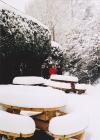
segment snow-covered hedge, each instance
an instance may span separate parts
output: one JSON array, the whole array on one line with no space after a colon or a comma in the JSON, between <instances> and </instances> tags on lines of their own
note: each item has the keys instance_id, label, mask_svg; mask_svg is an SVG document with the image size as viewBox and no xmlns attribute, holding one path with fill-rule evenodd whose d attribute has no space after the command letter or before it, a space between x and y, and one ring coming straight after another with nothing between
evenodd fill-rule
<instances>
[{"instance_id":1,"label":"snow-covered hedge","mask_svg":"<svg viewBox=\"0 0 100 140\"><path fill-rule=\"evenodd\" d=\"M40 23L36 20L28 17L24 15L14 12L11 10L4 9L0 9L0 83L8 83L12 81L13 77L23 75L40 75L41 71L41 66L44 61L48 56L50 53L50 34L49 29Z\"/></svg>"}]
</instances>

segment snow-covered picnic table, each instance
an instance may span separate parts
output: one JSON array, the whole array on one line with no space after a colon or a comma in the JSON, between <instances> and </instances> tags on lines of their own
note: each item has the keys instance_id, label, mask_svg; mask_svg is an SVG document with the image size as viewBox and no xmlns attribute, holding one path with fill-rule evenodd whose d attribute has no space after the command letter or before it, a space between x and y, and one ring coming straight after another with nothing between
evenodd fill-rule
<instances>
[{"instance_id":1,"label":"snow-covered picnic table","mask_svg":"<svg viewBox=\"0 0 100 140\"><path fill-rule=\"evenodd\" d=\"M62 91L57 90L49 87L31 86L15 85L0 85L0 104L2 104L4 106L13 108L17 109L17 108L19 109L35 111L48 111L57 110L65 105L66 101L65 98L66 94Z\"/></svg>"},{"instance_id":2,"label":"snow-covered picnic table","mask_svg":"<svg viewBox=\"0 0 100 140\"><path fill-rule=\"evenodd\" d=\"M59 91L59 90L48 87L33 86L15 85L0 85L0 105L1 105L6 108L8 112L17 113L18 113L22 110L29 111L33 111L40 112L38 116L35 115L35 122L38 120L36 119L45 121L52 119L50 118L54 117L58 113L60 109L66 105L66 93L62 92L64 91ZM22 111L21 114L23 114ZM37 123L38 125L38 122ZM39 123L40 125L40 122ZM43 124L42 125L43 127Z\"/></svg>"}]
</instances>

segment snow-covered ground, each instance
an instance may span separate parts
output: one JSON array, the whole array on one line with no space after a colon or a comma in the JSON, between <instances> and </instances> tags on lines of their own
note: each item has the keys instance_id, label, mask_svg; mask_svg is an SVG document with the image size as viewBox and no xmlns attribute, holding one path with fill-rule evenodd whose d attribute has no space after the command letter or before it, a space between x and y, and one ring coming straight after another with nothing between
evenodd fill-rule
<instances>
[{"instance_id":1,"label":"snow-covered ground","mask_svg":"<svg viewBox=\"0 0 100 140\"><path fill-rule=\"evenodd\" d=\"M87 127L85 135L84 140L99 140L100 138L100 113L99 109L100 105L100 92L99 94L100 88L100 84L98 84L94 86L90 86L92 85L87 86L87 90L86 94L79 95L75 94L69 94L65 95L67 96L67 104L66 111L67 111L71 112L76 110L78 111L86 113L89 117L89 121L88 128Z\"/></svg>"},{"instance_id":2,"label":"snow-covered ground","mask_svg":"<svg viewBox=\"0 0 100 140\"><path fill-rule=\"evenodd\" d=\"M87 133L86 140L99 140L100 138L100 113L99 109L100 105L100 92L99 94L100 90L100 84L97 85L93 87L88 88L87 92L88 96L87 94L87 99L84 103L85 105L85 109L88 108L89 114L89 126L87 130Z\"/></svg>"}]
</instances>

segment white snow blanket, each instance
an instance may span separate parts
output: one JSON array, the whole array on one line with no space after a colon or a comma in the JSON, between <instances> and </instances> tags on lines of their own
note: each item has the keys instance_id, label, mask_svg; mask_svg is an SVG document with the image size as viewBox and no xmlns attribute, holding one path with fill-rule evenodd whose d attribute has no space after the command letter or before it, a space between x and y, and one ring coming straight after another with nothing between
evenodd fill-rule
<instances>
[{"instance_id":1,"label":"white snow blanket","mask_svg":"<svg viewBox=\"0 0 100 140\"><path fill-rule=\"evenodd\" d=\"M19 77L15 77L12 82L13 84L17 84L28 85L43 84L45 80L43 77L31 76L23 76Z\"/></svg>"},{"instance_id":2,"label":"white snow blanket","mask_svg":"<svg viewBox=\"0 0 100 140\"><path fill-rule=\"evenodd\" d=\"M3 131L11 133L20 134L18 135L23 134L33 134L35 130L35 124L33 119L29 117L15 114L12 114L5 111L0 110L0 131Z\"/></svg>"},{"instance_id":3,"label":"white snow blanket","mask_svg":"<svg viewBox=\"0 0 100 140\"><path fill-rule=\"evenodd\" d=\"M74 112L70 113L66 115L52 118L50 121L49 126L49 132L53 133L51 134L60 135L70 135L77 132L81 131L87 128L88 124L88 119L86 115L84 113L83 115L77 112Z\"/></svg>"},{"instance_id":4,"label":"white snow blanket","mask_svg":"<svg viewBox=\"0 0 100 140\"><path fill-rule=\"evenodd\" d=\"M78 82L78 78L74 76L61 75L59 75L53 74L55 75L51 75L50 78L52 80L63 81L68 82L72 81L70 82L76 82L77 83Z\"/></svg>"},{"instance_id":5,"label":"white snow blanket","mask_svg":"<svg viewBox=\"0 0 100 140\"><path fill-rule=\"evenodd\" d=\"M58 89L53 89L49 87L32 86L16 85L0 85L0 103L3 104L14 106L20 107L24 107L28 109L31 108L54 108L64 106L66 103L66 94L62 91L56 90Z\"/></svg>"}]
</instances>

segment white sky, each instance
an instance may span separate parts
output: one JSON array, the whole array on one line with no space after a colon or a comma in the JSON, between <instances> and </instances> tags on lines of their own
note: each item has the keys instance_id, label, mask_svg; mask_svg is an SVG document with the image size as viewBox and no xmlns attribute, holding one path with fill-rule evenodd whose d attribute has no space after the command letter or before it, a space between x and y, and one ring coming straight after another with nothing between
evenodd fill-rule
<instances>
[{"instance_id":1,"label":"white sky","mask_svg":"<svg viewBox=\"0 0 100 140\"><path fill-rule=\"evenodd\" d=\"M7 3L17 9L24 12L25 6L27 3L28 2L31 0L1 0Z\"/></svg>"}]
</instances>

